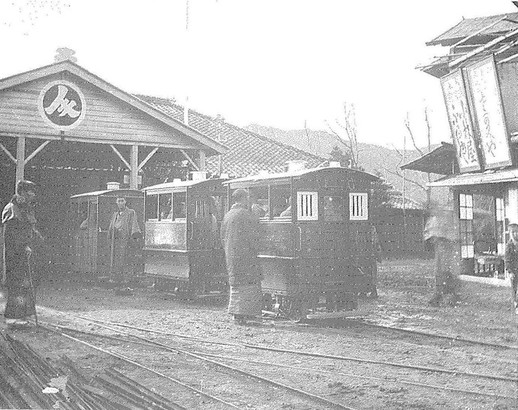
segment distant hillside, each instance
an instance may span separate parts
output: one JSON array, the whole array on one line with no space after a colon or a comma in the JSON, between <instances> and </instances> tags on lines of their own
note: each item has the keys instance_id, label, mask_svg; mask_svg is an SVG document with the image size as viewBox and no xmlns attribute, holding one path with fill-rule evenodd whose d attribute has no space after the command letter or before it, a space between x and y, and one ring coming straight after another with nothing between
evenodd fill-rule
<instances>
[{"instance_id":1,"label":"distant hillside","mask_svg":"<svg viewBox=\"0 0 518 410\"><path fill-rule=\"evenodd\" d=\"M284 130L253 124L244 128L264 136L295 147L310 153L327 158L335 145L343 150L343 143L335 136L325 131L301 130ZM367 172L375 174L379 173L391 184L399 191L403 193L403 179L395 174L400 165L402 165L402 157L396 150L376 145L359 143L359 160L361 165ZM426 200L425 192L409 180L415 181L424 186L427 181L427 175L420 172L407 171L406 176L407 180L406 185L406 195L412 199L422 203ZM421 156L416 150L407 150L406 155L406 163Z\"/></svg>"}]
</instances>

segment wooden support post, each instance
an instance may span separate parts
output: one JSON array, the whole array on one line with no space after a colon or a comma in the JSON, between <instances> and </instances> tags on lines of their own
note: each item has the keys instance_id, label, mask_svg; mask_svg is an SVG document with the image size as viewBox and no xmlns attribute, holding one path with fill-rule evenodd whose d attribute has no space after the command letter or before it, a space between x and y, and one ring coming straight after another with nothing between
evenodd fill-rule
<instances>
[{"instance_id":1,"label":"wooden support post","mask_svg":"<svg viewBox=\"0 0 518 410\"><path fill-rule=\"evenodd\" d=\"M25 137L21 136L23 137L18 137L17 142L16 165L16 179L15 184L19 181L24 179L25 157L25 148L26 142Z\"/></svg>"},{"instance_id":2,"label":"wooden support post","mask_svg":"<svg viewBox=\"0 0 518 410\"><path fill-rule=\"evenodd\" d=\"M6 147L1 143L0 142L0 147L5 153L11 161L12 161L15 165L17 161L16 159Z\"/></svg>"},{"instance_id":3,"label":"wooden support post","mask_svg":"<svg viewBox=\"0 0 518 410\"><path fill-rule=\"evenodd\" d=\"M185 157L188 161L193 167L196 171L198 171L200 170L197 164L191 158L187 153L185 150L181 149L180 150Z\"/></svg>"},{"instance_id":4,"label":"wooden support post","mask_svg":"<svg viewBox=\"0 0 518 410\"><path fill-rule=\"evenodd\" d=\"M26 164L33 158L51 142L49 141L45 141L30 154L25 160L25 164Z\"/></svg>"},{"instance_id":5,"label":"wooden support post","mask_svg":"<svg viewBox=\"0 0 518 410\"><path fill-rule=\"evenodd\" d=\"M130 158L130 189L138 189L138 146L136 145L132 145L131 149Z\"/></svg>"},{"instance_id":6,"label":"wooden support post","mask_svg":"<svg viewBox=\"0 0 518 410\"><path fill-rule=\"evenodd\" d=\"M199 152L199 171L206 171L206 156L205 151L201 150Z\"/></svg>"}]
</instances>

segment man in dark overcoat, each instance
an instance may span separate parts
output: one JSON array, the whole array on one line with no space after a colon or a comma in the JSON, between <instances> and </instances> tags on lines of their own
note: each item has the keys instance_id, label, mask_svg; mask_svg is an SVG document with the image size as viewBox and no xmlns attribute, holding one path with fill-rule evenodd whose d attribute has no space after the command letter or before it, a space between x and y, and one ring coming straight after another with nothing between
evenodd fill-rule
<instances>
[{"instance_id":1,"label":"man in dark overcoat","mask_svg":"<svg viewBox=\"0 0 518 410\"><path fill-rule=\"evenodd\" d=\"M511 284L512 300L515 313L518 314L518 293L517 295L518 287L518 224L514 223L508 224L508 229L510 238L506 245L505 254L505 269L507 270Z\"/></svg>"},{"instance_id":2,"label":"man in dark overcoat","mask_svg":"<svg viewBox=\"0 0 518 410\"><path fill-rule=\"evenodd\" d=\"M221 237L225 253L225 257L230 287L230 298L228 308L228 313L232 314L237 323L242 324L247 320L262 314L262 293L261 286L262 274L257 255L260 237L259 229L260 227L258 219L248 208L248 193L242 189L237 189L232 196L234 203L229 211L225 216L221 228Z\"/></svg>"},{"instance_id":3,"label":"man in dark overcoat","mask_svg":"<svg viewBox=\"0 0 518 410\"><path fill-rule=\"evenodd\" d=\"M110 246L110 278L120 283L128 282L136 277L136 265L135 255L131 254L135 252L136 246L132 246L141 236L141 231L138 224L136 212L128 207L124 197L118 197L116 201L118 210L113 213L108 230L108 238Z\"/></svg>"},{"instance_id":4,"label":"man in dark overcoat","mask_svg":"<svg viewBox=\"0 0 518 410\"><path fill-rule=\"evenodd\" d=\"M35 185L32 181L22 180L17 183L16 193L8 204L4 207L1 220L3 241L2 252L3 256L2 277L7 293L7 301L4 314L8 325L27 325L29 317L36 314L35 308L33 266L35 244L43 239L41 235L36 228L36 220L34 212L35 202Z\"/></svg>"}]
</instances>

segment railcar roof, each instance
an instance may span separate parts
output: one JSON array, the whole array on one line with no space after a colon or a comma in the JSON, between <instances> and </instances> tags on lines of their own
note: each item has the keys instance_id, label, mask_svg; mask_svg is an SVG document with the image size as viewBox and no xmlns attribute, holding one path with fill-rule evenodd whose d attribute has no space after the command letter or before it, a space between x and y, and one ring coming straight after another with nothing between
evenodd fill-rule
<instances>
[{"instance_id":1,"label":"railcar roof","mask_svg":"<svg viewBox=\"0 0 518 410\"><path fill-rule=\"evenodd\" d=\"M140 190L128 189L115 189L113 190L105 190L95 191L84 193L73 195L70 198L70 199L82 197L93 196L91 197L97 196L101 196L110 193L120 192L125 193L141 193L141 191Z\"/></svg>"},{"instance_id":2,"label":"railcar roof","mask_svg":"<svg viewBox=\"0 0 518 410\"><path fill-rule=\"evenodd\" d=\"M158 189L159 190L185 187L189 187L206 183L210 182L223 181L219 179L206 179L197 181L193 180L177 181L168 182L146 187L142 189L143 191L154 190Z\"/></svg>"},{"instance_id":3,"label":"railcar roof","mask_svg":"<svg viewBox=\"0 0 518 410\"><path fill-rule=\"evenodd\" d=\"M367 178L374 180L379 178L375 176L366 172L349 168L339 167L319 167L321 168L303 169L279 173L258 174L251 176L224 181L223 184L235 183L244 182L253 182L270 180L274 180L293 177L297 177L320 172L333 169L334 170L342 170L346 172L357 174L363 174Z\"/></svg>"}]
</instances>

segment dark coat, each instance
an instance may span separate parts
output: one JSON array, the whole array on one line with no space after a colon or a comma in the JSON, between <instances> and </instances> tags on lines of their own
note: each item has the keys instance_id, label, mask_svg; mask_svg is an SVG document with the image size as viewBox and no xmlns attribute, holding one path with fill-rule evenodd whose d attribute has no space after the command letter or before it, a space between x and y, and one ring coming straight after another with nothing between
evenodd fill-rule
<instances>
[{"instance_id":1,"label":"dark coat","mask_svg":"<svg viewBox=\"0 0 518 410\"><path fill-rule=\"evenodd\" d=\"M38 241L42 239L35 227L36 221L33 209L25 204L18 203L16 195L11 202L7 204L2 213L3 240L3 265L2 269L5 276L5 285L7 289L8 296L5 311L5 318L22 319L35 313L35 304L33 290L33 270L29 271L29 262L27 254L28 247L33 250ZM33 254L30 260L35 260Z\"/></svg>"},{"instance_id":2,"label":"dark coat","mask_svg":"<svg viewBox=\"0 0 518 410\"><path fill-rule=\"evenodd\" d=\"M243 205L238 203L233 205L230 211L225 216L221 228L221 238L225 253L226 262L230 285L237 285L254 284L260 282L262 278L261 271L257 256L260 238L260 227L258 219Z\"/></svg>"},{"instance_id":3,"label":"dark coat","mask_svg":"<svg viewBox=\"0 0 518 410\"><path fill-rule=\"evenodd\" d=\"M511 240L509 240L506 245L505 254L505 268L510 272L516 274L518 273L518 244Z\"/></svg>"}]
</instances>

